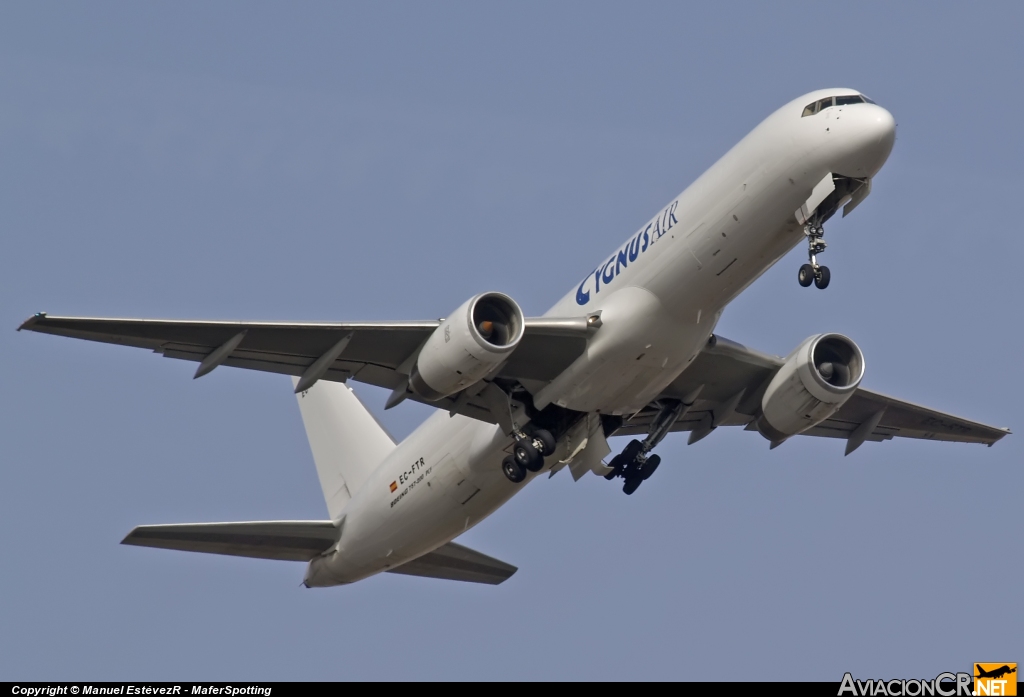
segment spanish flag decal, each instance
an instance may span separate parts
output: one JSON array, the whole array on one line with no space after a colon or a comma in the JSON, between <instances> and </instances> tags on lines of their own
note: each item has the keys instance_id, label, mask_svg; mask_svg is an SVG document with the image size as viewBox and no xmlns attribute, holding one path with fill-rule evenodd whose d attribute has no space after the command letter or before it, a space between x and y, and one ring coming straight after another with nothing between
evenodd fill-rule
<instances>
[{"instance_id":1,"label":"spanish flag decal","mask_svg":"<svg viewBox=\"0 0 1024 697\"><path fill-rule=\"evenodd\" d=\"M396 481L393 481L390 485L390 492L394 492L397 490L398 486Z\"/></svg>"}]
</instances>

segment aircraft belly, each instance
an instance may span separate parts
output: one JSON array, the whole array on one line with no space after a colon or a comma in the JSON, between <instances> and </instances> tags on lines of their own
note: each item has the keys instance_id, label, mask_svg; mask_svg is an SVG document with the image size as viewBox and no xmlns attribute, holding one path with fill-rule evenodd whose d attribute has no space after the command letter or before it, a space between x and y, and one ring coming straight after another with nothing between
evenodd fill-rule
<instances>
[{"instance_id":1,"label":"aircraft belly","mask_svg":"<svg viewBox=\"0 0 1024 697\"><path fill-rule=\"evenodd\" d=\"M600 306L602 327L591 341L586 352L558 377L534 395L534 404L540 408L550 403L583 412L624 413L643 406L679 373L700 349L715 325L713 313L698 318L696 313L682 321L667 309L658 297L645 288L627 286L606 297Z\"/></svg>"},{"instance_id":2,"label":"aircraft belly","mask_svg":"<svg viewBox=\"0 0 1024 697\"><path fill-rule=\"evenodd\" d=\"M378 468L345 509L341 538L335 553L312 562L320 574L332 582L317 585L332 585L352 582L390 569L430 552L453 539L482 520L521 489L501 475L500 462L509 439L501 434L496 426L460 416L450 417L444 411L433 415Z\"/></svg>"},{"instance_id":3,"label":"aircraft belly","mask_svg":"<svg viewBox=\"0 0 1024 697\"><path fill-rule=\"evenodd\" d=\"M729 193L717 196L718 203L700 211L700 202L678 207L680 221L689 221L689 233L669 234L659 240L659 253L640 266L624 270L623 281L631 284L603 297L592 308L601 311L603 325L588 349L566 372L534 396L539 407L551 403L581 411L629 414L647 405L693 360L712 331L726 305L804 238L792 214L806 197L806 190L820 173L820 155L805 152L801 158L792 158L770 170L764 166L719 187Z\"/></svg>"}]
</instances>

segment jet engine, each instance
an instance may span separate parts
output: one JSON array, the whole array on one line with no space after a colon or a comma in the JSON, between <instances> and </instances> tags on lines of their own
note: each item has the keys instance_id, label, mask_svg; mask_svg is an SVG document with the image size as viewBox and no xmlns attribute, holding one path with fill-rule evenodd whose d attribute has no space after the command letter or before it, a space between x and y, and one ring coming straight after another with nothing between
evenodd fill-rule
<instances>
[{"instance_id":1,"label":"jet engine","mask_svg":"<svg viewBox=\"0 0 1024 697\"><path fill-rule=\"evenodd\" d=\"M865 364L862 352L852 340L840 334L823 334L808 338L789 355L770 383L762 399L762 411L757 422L758 431L773 443L777 443L819 424L838 410L853 394L863 377Z\"/></svg>"},{"instance_id":2,"label":"jet engine","mask_svg":"<svg viewBox=\"0 0 1024 697\"><path fill-rule=\"evenodd\" d=\"M511 354L523 336L525 322L523 313L517 303L509 296L496 292L488 292L471 298L448 316L425 342L410 376L409 385L416 394L430 401L435 401L458 392L485 377Z\"/></svg>"}]
</instances>

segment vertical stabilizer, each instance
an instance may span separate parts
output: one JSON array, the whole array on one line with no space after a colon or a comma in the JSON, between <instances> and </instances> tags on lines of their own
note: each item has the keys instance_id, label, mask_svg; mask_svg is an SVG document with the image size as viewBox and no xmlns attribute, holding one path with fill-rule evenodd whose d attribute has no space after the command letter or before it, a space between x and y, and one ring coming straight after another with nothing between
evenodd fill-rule
<instances>
[{"instance_id":1,"label":"vertical stabilizer","mask_svg":"<svg viewBox=\"0 0 1024 697\"><path fill-rule=\"evenodd\" d=\"M369 475L395 447L395 443L346 384L321 380L307 390L296 395L329 513L332 519L337 519L344 505L362 485ZM299 380L293 377L293 387Z\"/></svg>"}]
</instances>

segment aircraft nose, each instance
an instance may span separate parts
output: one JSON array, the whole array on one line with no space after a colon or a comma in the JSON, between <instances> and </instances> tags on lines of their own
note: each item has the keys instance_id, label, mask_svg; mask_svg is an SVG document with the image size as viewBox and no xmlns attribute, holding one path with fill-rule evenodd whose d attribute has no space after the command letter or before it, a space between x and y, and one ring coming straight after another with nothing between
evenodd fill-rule
<instances>
[{"instance_id":1,"label":"aircraft nose","mask_svg":"<svg viewBox=\"0 0 1024 697\"><path fill-rule=\"evenodd\" d=\"M895 140L896 130L896 123L894 118L890 112L884 108L877 105L871 105L872 108L868 115L866 127L879 145L887 146L890 150Z\"/></svg>"},{"instance_id":2,"label":"aircraft nose","mask_svg":"<svg viewBox=\"0 0 1024 697\"><path fill-rule=\"evenodd\" d=\"M858 148L863 158L862 167L867 170L868 176L873 176L884 165L895 143L896 131L896 122L891 113L882 106L872 105L863 105L863 110L859 119L858 130Z\"/></svg>"}]
</instances>

